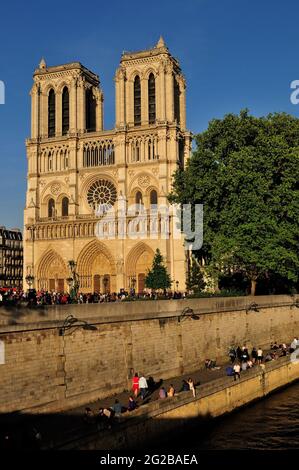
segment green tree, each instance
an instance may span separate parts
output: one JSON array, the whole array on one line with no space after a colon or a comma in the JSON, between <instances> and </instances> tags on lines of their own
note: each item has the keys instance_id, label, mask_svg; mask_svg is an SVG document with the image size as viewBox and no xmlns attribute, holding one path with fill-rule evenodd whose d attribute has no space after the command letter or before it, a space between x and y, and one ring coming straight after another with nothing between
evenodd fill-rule
<instances>
[{"instance_id":1,"label":"green tree","mask_svg":"<svg viewBox=\"0 0 299 470\"><path fill-rule=\"evenodd\" d=\"M299 235L299 119L284 113L271 114L266 117L257 118L248 114L247 110L242 110L239 115L228 114L222 120L216 119L211 121L206 131L196 136L196 148L184 171L177 171L175 175L173 191L169 198L171 202L186 203L202 203L204 207L204 241L202 249L197 255L204 258L207 267L217 278L217 273L228 271L242 271L251 280L251 294L255 295L256 281L264 276L278 275L288 279L290 283L298 281L299 260L298 255Z\"/></svg>"},{"instance_id":2,"label":"green tree","mask_svg":"<svg viewBox=\"0 0 299 470\"><path fill-rule=\"evenodd\" d=\"M186 286L188 290L192 290L196 293L203 291L206 285L203 274L197 261L194 257L192 259L191 266L188 273L187 279Z\"/></svg>"},{"instance_id":3,"label":"green tree","mask_svg":"<svg viewBox=\"0 0 299 470\"><path fill-rule=\"evenodd\" d=\"M145 278L145 286L154 290L161 289L166 289L171 287L171 280L166 268L163 263L163 257L159 249L157 249L153 260L152 268L148 272Z\"/></svg>"}]
</instances>

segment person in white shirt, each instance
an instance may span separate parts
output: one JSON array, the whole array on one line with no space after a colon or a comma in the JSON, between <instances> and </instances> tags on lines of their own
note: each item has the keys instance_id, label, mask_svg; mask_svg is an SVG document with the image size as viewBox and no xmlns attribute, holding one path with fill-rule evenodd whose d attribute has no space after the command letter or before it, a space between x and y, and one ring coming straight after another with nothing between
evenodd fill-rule
<instances>
[{"instance_id":1,"label":"person in white shirt","mask_svg":"<svg viewBox=\"0 0 299 470\"><path fill-rule=\"evenodd\" d=\"M142 374L140 378L139 379L139 388L140 390L141 398L144 399L146 395L148 390L148 386L147 381L143 374Z\"/></svg>"},{"instance_id":2,"label":"person in white shirt","mask_svg":"<svg viewBox=\"0 0 299 470\"><path fill-rule=\"evenodd\" d=\"M233 366L234 374L234 381L236 381L236 377L238 377L240 380L240 372L241 368L239 363L237 363Z\"/></svg>"},{"instance_id":3,"label":"person in white shirt","mask_svg":"<svg viewBox=\"0 0 299 470\"><path fill-rule=\"evenodd\" d=\"M263 351L260 346L257 352L257 359L259 366L262 362L263 358Z\"/></svg>"},{"instance_id":4,"label":"person in white shirt","mask_svg":"<svg viewBox=\"0 0 299 470\"><path fill-rule=\"evenodd\" d=\"M291 350L290 352L296 351L294 350L296 349L298 345L298 341L296 337L295 337L290 346Z\"/></svg>"}]
</instances>

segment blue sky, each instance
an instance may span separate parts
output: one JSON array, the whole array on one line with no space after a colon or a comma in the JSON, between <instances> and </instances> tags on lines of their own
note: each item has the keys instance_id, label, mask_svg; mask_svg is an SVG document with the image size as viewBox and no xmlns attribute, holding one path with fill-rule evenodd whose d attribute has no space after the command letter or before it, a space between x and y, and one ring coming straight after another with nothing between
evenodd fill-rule
<instances>
[{"instance_id":1,"label":"blue sky","mask_svg":"<svg viewBox=\"0 0 299 470\"><path fill-rule=\"evenodd\" d=\"M261 115L276 111L285 111L298 116L299 107L290 103L290 82L299 78L299 35L298 31L299 3L295 0L276 1L272 0L161 0L99 1L80 2L76 1L24 2L11 0L0 5L0 80L4 81L6 88L6 104L0 106L0 202L0 224L9 227L22 227L26 185L26 167L25 138L29 136L30 122L30 101L29 92L32 82L32 74L43 55L49 66L78 60L99 75L104 93L105 129L112 128L114 123L114 87L113 76L123 50L138 50L152 47L162 34L172 54L179 59L187 81L187 121L189 129L195 133L204 130L213 117L220 117L229 112L237 112L247 106L252 114Z\"/></svg>"}]
</instances>

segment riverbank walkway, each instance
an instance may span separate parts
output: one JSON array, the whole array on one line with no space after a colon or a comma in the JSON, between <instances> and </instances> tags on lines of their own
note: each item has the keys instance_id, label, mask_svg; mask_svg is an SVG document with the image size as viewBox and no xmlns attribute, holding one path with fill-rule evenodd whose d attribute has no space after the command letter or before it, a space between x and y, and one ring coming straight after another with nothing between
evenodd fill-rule
<instances>
[{"instance_id":1,"label":"riverbank walkway","mask_svg":"<svg viewBox=\"0 0 299 470\"><path fill-rule=\"evenodd\" d=\"M11 448L27 448L33 445L45 449L53 449L58 448L64 444L75 439L94 432L99 432L96 424L86 422L84 419L85 408L89 407L95 415L98 415L99 408L107 408L112 407L117 399L122 406L127 407L129 397L133 391L128 391L113 395L63 412L56 413L29 415L24 415L21 413L13 413L0 416L1 441L4 434L9 434L11 441ZM167 391L171 384L175 387L176 394L181 390L183 380L187 380L191 376L198 391L201 385L208 383L220 378L226 377L226 367L232 364L228 361L219 365L214 369L201 368L191 374L186 374L166 379L161 378L160 381L156 382L154 390L143 401L140 396L137 399L138 409L140 414L142 411L142 407L159 399L159 391L162 386ZM42 436L40 441L36 442L33 436L36 431ZM130 412L122 413L122 417L133 416L136 411ZM192 391L187 391L182 393L192 396ZM246 376L247 371L242 371L241 376ZM234 377L230 377L231 381L234 382ZM114 427L118 424L115 419ZM254 368L261 367L255 364Z\"/></svg>"}]
</instances>

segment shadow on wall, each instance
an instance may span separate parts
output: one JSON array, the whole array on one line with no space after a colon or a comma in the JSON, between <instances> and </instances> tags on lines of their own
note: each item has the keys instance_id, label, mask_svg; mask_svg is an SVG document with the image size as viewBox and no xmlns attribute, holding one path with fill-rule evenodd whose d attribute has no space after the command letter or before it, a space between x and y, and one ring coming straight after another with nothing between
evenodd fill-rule
<instances>
[{"instance_id":1,"label":"shadow on wall","mask_svg":"<svg viewBox=\"0 0 299 470\"><path fill-rule=\"evenodd\" d=\"M193 418L167 419L156 419L151 434L147 430L135 440L131 439L129 445L124 436L123 429L128 426L125 417L120 424L118 418L113 417L109 423L96 420L88 423L82 414L63 413L45 414L24 414L18 413L0 414L0 450L40 450L101 449L146 450L150 451L158 448L179 450L183 433L196 428L196 442L206 437L209 430L217 420L209 416ZM144 415L134 417L133 427L144 422ZM189 448L185 438L185 443L182 448ZM108 443L112 443L111 448Z\"/></svg>"}]
</instances>

